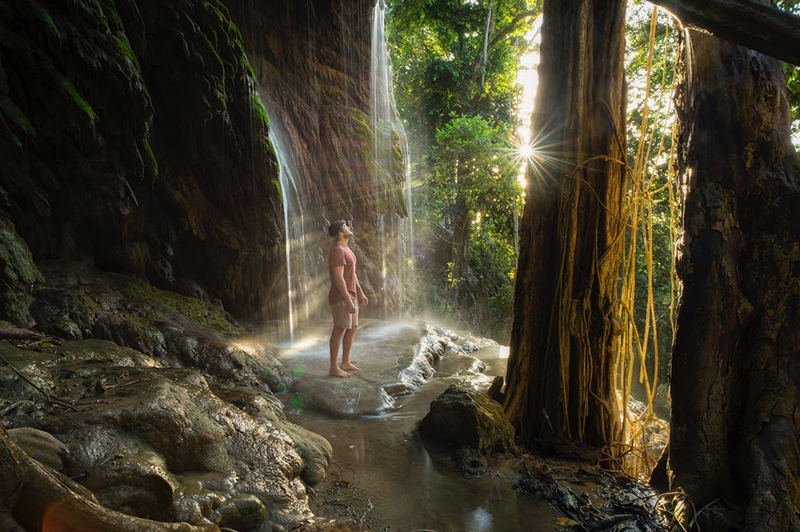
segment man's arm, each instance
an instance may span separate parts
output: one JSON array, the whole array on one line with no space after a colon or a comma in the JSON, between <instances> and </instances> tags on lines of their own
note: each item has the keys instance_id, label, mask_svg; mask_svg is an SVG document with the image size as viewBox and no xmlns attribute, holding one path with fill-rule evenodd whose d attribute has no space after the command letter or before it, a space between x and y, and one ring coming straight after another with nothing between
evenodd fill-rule
<instances>
[{"instance_id":1,"label":"man's arm","mask_svg":"<svg viewBox=\"0 0 800 532\"><path fill-rule=\"evenodd\" d=\"M344 265L340 266L336 266L332 268L333 276L333 280L336 288L345 300L351 314L355 312L355 306L352 302L344 278ZM356 283L358 287L358 282L356 277ZM358 289L360 292L360 287Z\"/></svg>"},{"instance_id":2,"label":"man's arm","mask_svg":"<svg viewBox=\"0 0 800 532\"><path fill-rule=\"evenodd\" d=\"M362 306L367 306L370 302L364 293L360 285L357 275L354 275L356 283L357 293L358 298L359 302Z\"/></svg>"}]
</instances>

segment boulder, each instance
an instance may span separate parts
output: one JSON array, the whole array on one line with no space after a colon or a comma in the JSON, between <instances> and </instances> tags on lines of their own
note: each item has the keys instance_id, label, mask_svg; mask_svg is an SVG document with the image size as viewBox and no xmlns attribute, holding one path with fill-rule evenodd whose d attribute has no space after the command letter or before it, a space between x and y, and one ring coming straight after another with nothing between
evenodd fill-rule
<instances>
[{"instance_id":1,"label":"boulder","mask_svg":"<svg viewBox=\"0 0 800 532\"><path fill-rule=\"evenodd\" d=\"M457 450L453 455L453 459L461 472L466 477L478 477L485 472L487 464L485 457L476 450L469 447L464 447Z\"/></svg>"},{"instance_id":2,"label":"boulder","mask_svg":"<svg viewBox=\"0 0 800 532\"><path fill-rule=\"evenodd\" d=\"M430 412L420 421L419 430L423 437L429 440L457 448L468 447L484 454L492 452L502 452L514 448L514 430L499 404L486 396L461 384L451 384L445 391L431 403Z\"/></svg>"}]
</instances>

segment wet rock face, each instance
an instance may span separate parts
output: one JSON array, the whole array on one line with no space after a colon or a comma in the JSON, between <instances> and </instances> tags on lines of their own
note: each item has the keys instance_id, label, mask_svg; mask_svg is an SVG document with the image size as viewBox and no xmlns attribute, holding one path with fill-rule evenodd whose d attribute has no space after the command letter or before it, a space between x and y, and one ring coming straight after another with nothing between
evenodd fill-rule
<instances>
[{"instance_id":1,"label":"wet rock face","mask_svg":"<svg viewBox=\"0 0 800 532\"><path fill-rule=\"evenodd\" d=\"M453 384L431 403L430 411L420 423L419 428L420 432L426 439L458 448L469 447L481 453L500 452L513 448L514 442L514 429L504 414L501 405L492 400L485 395L459 384Z\"/></svg>"},{"instance_id":2,"label":"wet rock face","mask_svg":"<svg viewBox=\"0 0 800 532\"><path fill-rule=\"evenodd\" d=\"M0 46L0 108L10 119L0 131L0 217L14 223L35 258L68 258L89 261L105 269L138 275L161 287L189 293L200 288L239 316L263 317L270 292L273 266L281 263L281 211L275 157L267 139L268 123L255 91L255 82L239 33L222 3L167 0L163 2L79 0L75 2L8 0L0 14L7 33Z\"/></svg>"},{"instance_id":3,"label":"wet rock face","mask_svg":"<svg viewBox=\"0 0 800 532\"><path fill-rule=\"evenodd\" d=\"M303 228L310 276L322 280L327 292L327 266L325 259L332 243L326 231L329 221L344 219L352 221L355 237L351 245L357 255L360 283L373 304L363 310L363 316L377 316L380 311L399 312L401 294L406 287L397 285L398 253L396 233L398 218L408 215L403 191L405 183L402 139L397 131L391 131L392 162L379 166L375 165L373 124L370 114L370 75L372 22L375 0L278 0L256 3L245 0L225 0L233 19L239 27L258 82L259 93L270 116L270 129L285 140L284 156L293 176L293 183L287 193L292 203L299 203L304 213ZM382 253L388 256L382 265Z\"/></svg>"},{"instance_id":4,"label":"wet rock face","mask_svg":"<svg viewBox=\"0 0 800 532\"><path fill-rule=\"evenodd\" d=\"M67 447L60 441L49 433L29 427L22 427L8 430L9 438L30 456L42 464L47 466L56 471L64 472L65 468L65 459L69 452Z\"/></svg>"},{"instance_id":5,"label":"wet rock face","mask_svg":"<svg viewBox=\"0 0 800 532\"><path fill-rule=\"evenodd\" d=\"M34 263L30 250L24 240L20 237L12 223L0 217L0 316L6 317L15 324L25 327L30 327L33 323L29 308L32 301L30 290L34 284L41 281L42 277Z\"/></svg>"},{"instance_id":6,"label":"wet rock face","mask_svg":"<svg viewBox=\"0 0 800 532\"><path fill-rule=\"evenodd\" d=\"M161 365L175 367L191 367L197 369L214 381L229 385L236 383L243 385L265 386L274 391L288 389L292 376L277 361L274 352L262 345L243 342L238 338L243 332L240 326L221 308L196 299L157 289L144 282L115 274L105 273L81 263L47 262L40 267L46 279L42 286L33 290L31 312L40 330L64 340L105 339L158 359Z\"/></svg>"},{"instance_id":7,"label":"wet rock face","mask_svg":"<svg viewBox=\"0 0 800 532\"><path fill-rule=\"evenodd\" d=\"M391 190L375 190L373 166L372 126L370 122L370 72L373 0L330 1L282 0L254 4L245 0L225 0L233 19L241 30L265 106L273 117L272 126L288 139L291 153L287 154L300 193L315 209L306 214L317 223L343 218L358 221L359 235L375 231L378 212L406 214L401 191L404 183L399 137L395 139L399 166L386 169L395 187ZM378 255L377 249L370 249L374 261Z\"/></svg>"},{"instance_id":8,"label":"wet rock face","mask_svg":"<svg viewBox=\"0 0 800 532\"><path fill-rule=\"evenodd\" d=\"M44 463L63 462L65 471L88 488L101 504L126 514L164 521L186 521L197 525L210 522L239 530L257 530L266 523L286 524L294 518L309 516L305 483L322 479L331 452L327 441L287 422L273 397L268 415L259 415L258 397L272 397L267 390L237 396L254 414L247 413L216 395L202 375L190 369L162 368L146 355L99 340L66 343L63 347L41 347L31 351L0 345L0 354L58 402L49 404L30 384L20 383L8 366L0 369L0 394L5 426L26 425L37 428L11 429L13 436ZM229 388L215 387L221 396ZM63 407L64 402L74 405L75 409Z\"/></svg>"},{"instance_id":9,"label":"wet rock face","mask_svg":"<svg viewBox=\"0 0 800 532\"><path fill-rule=\"evenodd\" d=\"M2 421L19 444L38 460L75 478L103 505L126 514L162 521L183 521L201 525L209 522L243 532L269 529L272 524L285 525L294 518L309 516L305 488L323 478L332 453L328 441L286 421L281 403L271 392L288 389L293 376L279 363L272 350L249 340L240 326L216 305L157 289L141 281L99 271L79 263L43 263L44 283L32 292L34 314L38 327L52 336L15 334L18 340L0 342L0 396Z\"/></svg>"}]
</instances>

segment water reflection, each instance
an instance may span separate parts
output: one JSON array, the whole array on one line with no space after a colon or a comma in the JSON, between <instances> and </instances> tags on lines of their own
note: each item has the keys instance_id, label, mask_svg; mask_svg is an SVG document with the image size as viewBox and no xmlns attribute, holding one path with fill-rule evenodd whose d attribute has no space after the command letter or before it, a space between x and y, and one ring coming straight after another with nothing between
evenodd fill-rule
<instances>
[{"instance_id":1,"label":"water reflection","mask_svg":"<svg viewBox=\"0 0 800 532\"><path fill-rule=\"evenodd\" d=\"M469 514L466 521L466 532L488 532L492 530L492 515L483 507L479 507Z\"/></svg>"}]
</instances>

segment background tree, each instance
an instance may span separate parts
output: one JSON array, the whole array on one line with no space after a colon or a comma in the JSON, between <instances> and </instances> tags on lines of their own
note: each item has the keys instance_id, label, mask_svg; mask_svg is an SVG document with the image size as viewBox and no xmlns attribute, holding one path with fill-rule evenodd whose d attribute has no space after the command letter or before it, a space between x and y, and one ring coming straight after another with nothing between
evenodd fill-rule
<instances>
[{"instance_id":1,"label":"background tree","mask_svg":"<svg viewBox=\"0 0 800 532\"><path fill-rule=\"evenodd\" d=\"M528 169L525 207L521 231L505 409L525 444L549 435L566 437L598 447L610 446L621 439L617 398L613 383L614 348L620 328L614 318L624 228L625 168L625 137L624 38L626 1L547 0L544 6L539 83L532 125L536 141L534 158Z\"/></svg>"},{"instance_id":2,"label":"background tree","mask_svg":"<svg viewBox=\"0 0 800 532\"><path fill-rule=\"evenodd\" d=\"M507 230L514 227L514 213L517 209L521 191L516 178L517 174L513 155L507 147L509 124L493 125L481 117L474 115L456 118L438 130L435 143L430 156L433 173L428 179L428 218L453 227L453 259L450 266L448 295L465 279L469 263L471 238L476 226L485 239L507 241L515 236ZM482 261L477 261L476 269L481 269L489 265ZM492 255L487 257L492 264L499 259ZM477 253L481 254L481 244L490 244L479 241Z\"/></svg>"},{"instance_id":3,"label":"background tree","mask_svg":"<svg viewBox=\"0 0 800 532\"><path fill-rule=\"evenodd\" d=\"M791 126L792 140L796 149L800 149L800 67L793 64L784 62L783 67L786 78L788 95L792 119ZM774 0L773 5L796 16L800 16L800 0Z\"/></svg>"}]
</instances>

